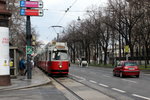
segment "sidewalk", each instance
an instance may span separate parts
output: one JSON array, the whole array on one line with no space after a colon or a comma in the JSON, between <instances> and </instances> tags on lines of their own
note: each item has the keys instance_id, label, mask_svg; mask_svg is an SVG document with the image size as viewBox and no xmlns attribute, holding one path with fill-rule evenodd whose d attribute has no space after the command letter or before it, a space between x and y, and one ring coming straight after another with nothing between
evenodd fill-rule
<instances>
[{"instance_id":1,"label":"sidewalk","mask_svg":"<svg viewBox=\"0 0 150 100\"><path fill-rule=\"evenodd\" d=\"M11 79L11 85L9 86L0 86L0 91L6 90L4 91L9 90L13 90L27 88L38 86L50 83L51 81L41 70L36 67L32 70L32 79L27 79L27 76L17 76L17 78L15 79Z\"/></svg>"}]
</instances>

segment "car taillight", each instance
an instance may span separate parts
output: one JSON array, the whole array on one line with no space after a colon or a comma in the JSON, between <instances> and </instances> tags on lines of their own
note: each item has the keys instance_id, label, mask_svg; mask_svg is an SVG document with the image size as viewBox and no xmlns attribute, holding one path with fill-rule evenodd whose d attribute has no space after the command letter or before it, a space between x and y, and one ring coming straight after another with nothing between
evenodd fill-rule
<instances>
[{"instance_id":1,"label":"car taillight","mask_svg":"<svg viewBox=\"0 0 150 100\"><path fill-rule=\"evenodd\" d=\"M124 69L128 69L127 65L126 67L125 65Z\"/></svg>"},{"instance_id":2,"label":"car taillight","mask_svg":"<svg viewBox=\"0 0 150 100\"><path fill-rule=\"evenodd\" d=\"M136 66L134 68L136 69L140 69Z\"/></svg>"}]
</instances>

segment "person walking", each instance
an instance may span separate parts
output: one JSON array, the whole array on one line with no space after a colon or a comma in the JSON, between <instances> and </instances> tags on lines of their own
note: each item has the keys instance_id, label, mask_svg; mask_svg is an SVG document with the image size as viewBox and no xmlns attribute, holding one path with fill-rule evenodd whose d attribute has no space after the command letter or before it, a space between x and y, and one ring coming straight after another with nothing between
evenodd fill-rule
<instances>
[{"instance_id":1,"label":"person walking","mask_svg":"<svg viewBox=\"0 0 150 100\"><path fill-rule=\"evenodd\" d=\"M31 62L32 68L34 68L34 61L32 59Z\"/></svg>"},{"instance_id":2,"label":"person walking","mask_svg":"<svg viewBox=\"0 0 150 100\"><path fill-rule=\"evenodd\" d=\"M24 71L26 67L25 64L25 60L22 58L19 62L19 71L21 76L25 75L24 74Z\"/></svg>"},{"instance_id":3,"label":"person walking","mask_svg":"<svg viewBox=\"0 0 150 100\"><path fill-rule=\"evenodd\" d=\"M34 67L34 61L32 59L29 63L31 63L28 65L31 65L30 68L31 71ZM28 71L28 66L25 70L24 75L26 75Z\"/></svg>"}]
</instances>

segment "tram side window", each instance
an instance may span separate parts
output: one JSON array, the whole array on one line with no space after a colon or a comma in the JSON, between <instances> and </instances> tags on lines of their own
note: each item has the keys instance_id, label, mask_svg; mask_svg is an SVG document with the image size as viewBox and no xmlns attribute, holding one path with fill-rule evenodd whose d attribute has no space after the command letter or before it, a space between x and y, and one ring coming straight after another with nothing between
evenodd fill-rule
<instances>
[{"instance_id":1,"label":"tram side window","mask_svg":"<svg viewBox=\"0 0 150 100\"><path fill-rule=\"evenodd\" d=\"M44 56L46 62L47 60L47 52L45 52L45 58Z\"/></svg>"},{"instance_id":2,"label":"tram side window","mask_svg":"<svg viewBox=\"0 0 150 100\"><path fill-rule=\"evenodd\" d=\"M50 51L48 58L49 57L50 62L51 60L51 53Z\"/></svg>"}]
</instances>

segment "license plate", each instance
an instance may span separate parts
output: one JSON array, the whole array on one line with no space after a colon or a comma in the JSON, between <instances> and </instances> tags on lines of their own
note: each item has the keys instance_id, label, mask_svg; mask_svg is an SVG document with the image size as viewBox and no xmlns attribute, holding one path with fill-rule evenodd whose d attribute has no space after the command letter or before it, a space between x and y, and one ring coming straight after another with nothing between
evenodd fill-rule
<instances>
[{"instance_id":1,"label":"license plate","mask_svg":"<svg viewBox=\"0 0 150 100\"><path fill-rule=\"evenodd\" d=\"M129 70L134 70L134 68L129 68Z\"/></svg>"}]
</instances>

